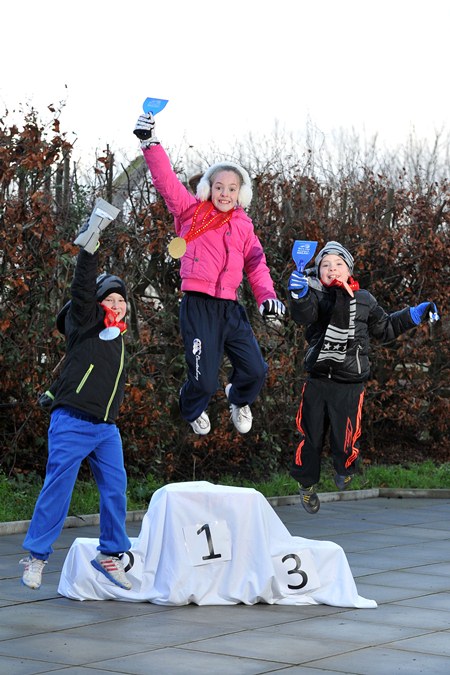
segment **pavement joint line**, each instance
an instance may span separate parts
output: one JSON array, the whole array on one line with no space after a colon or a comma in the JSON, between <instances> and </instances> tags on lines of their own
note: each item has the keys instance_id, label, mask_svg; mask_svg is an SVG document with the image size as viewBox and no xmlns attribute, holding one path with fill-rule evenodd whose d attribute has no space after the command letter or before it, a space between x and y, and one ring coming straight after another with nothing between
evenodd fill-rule
<instances>
[{"instance_id":1,"label":"pavement joint line","mask_svg":"<svg viewBox=\"0 0 450 675\"><path fill-rule=\"evenodd\" d=\"M355 490L336 492L318 493L321 503L328 503L338 501L352 501L375 498L425 498L450 499L450 489L410 489L388 488L371 488L373 489ZM65 519L64 529L95 525L99 525L99 514L87 514L89 515L69 516ZM0 536L22 533L26 533L31 520L22 520L23 521L0 522ZM299 504L300 500L300 495L291 495L266 498L272 507L276 507ZM126 522L138 522L142 521L148 509L136 511L127 511Z\"/></svg>"}]
</instances>

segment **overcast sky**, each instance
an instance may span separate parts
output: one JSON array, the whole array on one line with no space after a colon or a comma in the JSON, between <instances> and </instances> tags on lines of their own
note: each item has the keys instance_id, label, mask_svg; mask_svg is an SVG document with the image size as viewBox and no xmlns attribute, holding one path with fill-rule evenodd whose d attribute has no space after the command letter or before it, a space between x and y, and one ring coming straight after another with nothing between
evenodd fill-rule
<instances>
[{"instance_id":1,"label":"overcast sky","mask_svg":"<svg viewBox=\"0 0 450 675\"><path fill-rule=\"evenodd\" d=\"M233 140L271 132L276 124L293 134L303 133L308 120L327 137L336 129L355 130L366 138L377 132L381 143L392 146L403 142L413 130L419 137L434 137L436 131L448 130L450 101L449 68L450 0L270 0L212 0L130 0L119 2L115 0L7 0L2 4L0 50L2 70L0 81L0 113L8 108L11 121L18 106L29 101L45 117L47 105L65 101L61 127L72 141L76 132L76 151L85 158L108 143L131 158L138 152L138 143L131 133L145 97L169 98L168 106L157 116L158 136L167 147L185 143L204 149L211 140L224 152Z\"/></svg>"}]
</instances>

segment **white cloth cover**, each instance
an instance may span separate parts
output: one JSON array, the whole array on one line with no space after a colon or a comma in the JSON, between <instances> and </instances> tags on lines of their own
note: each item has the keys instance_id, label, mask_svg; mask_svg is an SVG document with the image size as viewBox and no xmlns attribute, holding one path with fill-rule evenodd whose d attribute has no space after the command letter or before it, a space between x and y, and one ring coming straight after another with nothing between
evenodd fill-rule
<instances>
[{"instance_id":1,"label":"white cloth cover","mask_svg":"<svg viewBox=\"0 0 450 675\"><path fill-rule=\"evenodd\" d=\"M316 541L292 536L262 494L253 489L230 487L199 481L167 485L155 492L143 520L139 537L132 539L132 548L127 554L130 567L126 575L133 585L132 591L123 590L113 584L89 563L97 554L98 539L76 538L69 551L62 570L58 591L61 595L77 600L117 600L141 602L147 601L160 605L222 605L266 603L291 605L322 604L345 607L368 608L377 607L376 602L359 596L345 553L339 545L331 542Z\"/></svg>"}]
</instances>

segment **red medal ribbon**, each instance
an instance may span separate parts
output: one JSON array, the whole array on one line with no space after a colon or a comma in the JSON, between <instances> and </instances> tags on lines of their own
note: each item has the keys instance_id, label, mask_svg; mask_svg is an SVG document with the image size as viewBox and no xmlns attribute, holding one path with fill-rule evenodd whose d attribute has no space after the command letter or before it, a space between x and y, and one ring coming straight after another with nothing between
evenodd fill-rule
<instances>
[{"instance_id":1,"label":"red medal ribbon","mask_svg":"<svg viewBox=\"0 0 450 675\"><path fill-rule=\"evenodd\" d=\"M358 282L351 275L345 283L338 280L334 278L328 285L322 282L325 287L334 287L332 286L344 288L347 290L347 286L353 291L359 290L360 287Z\"/></svg>"},{"instance_id":2,"label":"red medal ribbon","mask_svg":"<svg viewBox=\"0 0 450 675\"><path fill-rule=\"evenodd\" d=\"M127 324L122 321L117 321L117 318L115 312L105 305L100 303L105 312L104 323L106 328L113 327L118 327L123 334L127 329Z\"/></svg>"},{"instance_id":3,"label":"red medal ribbon","mask_svg":"<svg viewBox=\"0 0 450 675\"><path fill-rule=\"evenodd\" d=\"M187 243L197 238L206 231L220 228L232 219L233 210L226 213L218 212L210 217L211 214L215 207L209 200L205 202L200 202L195 211L193 217L192 224L188 233L183 237ZM197 222L201 216L201 223Z\"/></svg>"}]
</instances>

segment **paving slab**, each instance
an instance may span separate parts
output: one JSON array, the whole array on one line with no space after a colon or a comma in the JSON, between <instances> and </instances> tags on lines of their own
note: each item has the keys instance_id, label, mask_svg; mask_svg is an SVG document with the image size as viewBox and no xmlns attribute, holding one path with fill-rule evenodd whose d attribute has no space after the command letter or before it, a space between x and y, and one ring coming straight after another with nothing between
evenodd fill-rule
<instances>
[{"instance_id":1,"label":"paving slab","mask_svg":"<svg viewBox=\"0 0 450 675\"><path fill-rule=\"evenodd\" d=\"M61 569L69 547L76 537L98 537L98 526L94 518L72 520L70 528L64 529L44 574L44 584L35 592L20 584L24 524L0 528L0 610L0 671L12 675L37 675L41 673L72 675L149 675L196 675L204 671L216 675L256 675L266 673L285 675L330 675L340 673L351 675L406 674L449 675L450 666L450 496L375 496L364 493L359 500L355 490L351 498L323 499L319 514L309 515L297 504L278 499L273 507L292 535L338 543L345 550L360 595L377 600L378 609L341 608L322 605L300 606L257 605L168 607L142 603L103 601L72 601L56 593ZM140 521L136 514L129 517L128 532L132 538L140 532Z\"/></svg>"}]
</instances>

